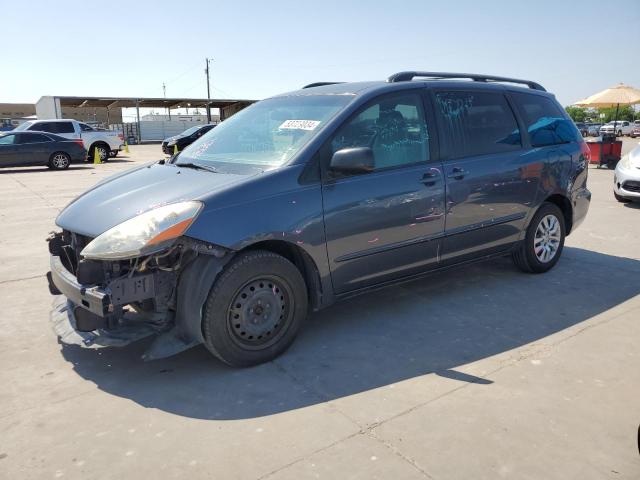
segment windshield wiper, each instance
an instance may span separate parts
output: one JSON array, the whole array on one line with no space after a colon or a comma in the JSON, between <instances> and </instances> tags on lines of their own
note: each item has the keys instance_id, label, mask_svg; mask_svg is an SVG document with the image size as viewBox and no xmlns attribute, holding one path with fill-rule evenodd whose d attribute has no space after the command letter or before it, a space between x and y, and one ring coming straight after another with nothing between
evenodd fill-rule
<instances>
[{"instance_id":1,"label":"windshield wiper","mask_svg":"<svg viewBox=\"0 0 640 480\"><path fill-rule=\"evenodd\" d=\"M201 164L197 163L187 162L183 163L175 163L176 166L180 167L197 169L204 170L214 173L219 173L219 172L215 167Z\"/></svg>"}]
</instances>

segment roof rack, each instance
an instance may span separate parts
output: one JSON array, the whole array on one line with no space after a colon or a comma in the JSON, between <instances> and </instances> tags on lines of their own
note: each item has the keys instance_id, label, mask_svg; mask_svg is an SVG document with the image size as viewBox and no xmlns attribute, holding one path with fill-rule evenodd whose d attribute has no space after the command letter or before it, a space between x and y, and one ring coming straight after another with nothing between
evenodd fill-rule
<instances>
[{"instance_id":1,"label":"roof rack","mask_svg":"<svg viewBox=\"0 0 640 480\"><path fill-rule=\"evenodd\" d=\"M391 75L386 81L390 83L406 81L410 81L417 77L425 77L431 79L469 79L480 82L503 82L527 85L529 88L542 91L546 91L546 89L536 82L512 78L487 75L462 73L434 72L412 71L405 71Z\"/></svg>"},{"instance_id":2,"label":"roof rack","mask_svg":"<svg viewBox=\"0 0 640 480\"><path fill-rule=\"evenodd\" d=\"M316 87L330 85L340 84L346 82L316 82L309 84L302 87L303 89Z\"/></svg>"}]
</instances>

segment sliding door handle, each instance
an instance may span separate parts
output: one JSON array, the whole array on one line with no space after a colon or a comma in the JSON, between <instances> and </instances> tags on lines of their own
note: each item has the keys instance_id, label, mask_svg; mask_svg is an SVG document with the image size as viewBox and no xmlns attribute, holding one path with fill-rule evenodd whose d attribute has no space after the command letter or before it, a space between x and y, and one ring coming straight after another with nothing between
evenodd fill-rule
<instances>
[{"instance_id":1,"label":"sliding door handle","mask_svg":"<svg viewBox=\"0 0 640 480\"><path fill-rule=\"evenodd\" d=\"M451 171L447 176L447 178L457 179L458 180L462 179L471 172L467 171L460 167L454 167Z\"/></svg>"},{"instance_id":2,"label":"sliding door handle","mask_svg":"<svg viewBox=\"0 0 640 480\"><path fill-rule=\"evenodd\" d=\"M438 169L432 168L422 176L420 182L427 186L432 186L436 184L437 180L440 175L440 171Z\"/></svg>"}]
</instances>

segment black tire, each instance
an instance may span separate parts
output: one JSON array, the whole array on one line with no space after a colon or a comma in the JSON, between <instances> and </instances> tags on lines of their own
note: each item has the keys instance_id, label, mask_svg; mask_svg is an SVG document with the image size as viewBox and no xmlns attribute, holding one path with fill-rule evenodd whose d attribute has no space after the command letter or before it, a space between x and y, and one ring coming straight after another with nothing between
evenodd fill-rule
<instances>
[{"instance_id":1,"label":"black tire","mask_svg":"<svg viewBox=\"0 0 640 480\"><path fill-rule=\"evenodd\" d=\"M291 345L307 315L307 292L304 280L296 266L283 257L269 251L257 250L242 253L230 262L211 288L203 313L203 332L206 348L223 362L234 367L248 367L272 360L282 353Z\"/></svg>"},{"instance_id":2,"label":"black tire","mask_svg":"<svg viewBox=\"0 0 640 480\"><path fill-rule=\"evenodd\" d=\"M47 165L49 168L57 170L63 170L69 168L71 161L71 157L67 153L63 152L54 152L51 156Z\"/></svg>"},{"instance_id":3,"label":"black tire","mask_svg":"<svg viewBox=\"0 0 640 480\"><path fill-rule=\"evenodd\" d=\"M118 156L119 151L115 150L110 150L109 155L110 158L114 158Z\"/></svg>"},{"instance_id":4,"label":"black tire","mask_svg":"<svg viewBox=\"0 0 640 480\"><path fill-rule=\"evenodd\" d=\"M543 273L551 269L557 262L562 254L565 238L565 223L562 211L554 204L545 201L540 207L532 219L527 229L525 239L513 253L512 258L517 267L528 273ZM555 252L551 258L546 261L542 261L536 254L535 248L536 234L541 222L549 216L555 217L558 223L559 231L559 239L557 243Z\"/></svg>"},{"instance_id":5,"label":"black tire","mask_svg":"<svg viewBox=\"0 0 640 480\"><path fill-rule=\"evenodd\" d=\"M629 203L631 200L627 198L623 197L619 195L614 191L614 196L617 201L623 203Z\"/></svg>"},{"instance_id":6,"label":"black tire","mask_svg":"<svg viewBox=\"0 0 640 480\"><path fill-rule=\"evenodd\" d=\"M622 136L622 132L620 129L617 134L617 136Z\"/></svg>"},{"instance_id":7,"label":"black tire","mask_svg":"<svg viewBox=\"0 0 640 480\"><path fill-rule=\"evenodd\" d=\"M109 160L109 156L110 148L107 144L103 143L96 143L91 146L89 150L88 158L90 161L94 161L96 147L99 151L100 157L100 162L106 162Z\"/></svg>"}]
</instances>

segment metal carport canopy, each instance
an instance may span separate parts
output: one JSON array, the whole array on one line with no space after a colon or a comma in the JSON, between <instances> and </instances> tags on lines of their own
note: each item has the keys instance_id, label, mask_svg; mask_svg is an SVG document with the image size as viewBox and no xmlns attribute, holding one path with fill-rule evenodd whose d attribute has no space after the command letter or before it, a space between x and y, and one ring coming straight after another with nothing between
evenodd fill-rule
<instances>
[{"instance_id":1,"label":"metal carport canopy","mask_svg":"<svg viewBox=\"0 0 640 480\"><path fill-rule=\"evenodd\" d=\"M69 96L57 96L61 106L74 107L89 107L118 108L160 108L199 107L206 108L207 104L212 108L222 108L238 104L245 106L255 102L257 100L237 99L210 99L210 100L199 98L160 98L138 97L91 97Z\"/></svg>"}]
</instances>

